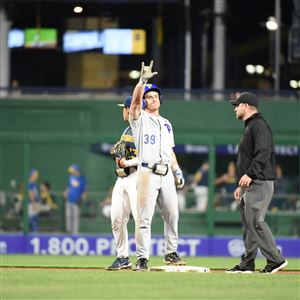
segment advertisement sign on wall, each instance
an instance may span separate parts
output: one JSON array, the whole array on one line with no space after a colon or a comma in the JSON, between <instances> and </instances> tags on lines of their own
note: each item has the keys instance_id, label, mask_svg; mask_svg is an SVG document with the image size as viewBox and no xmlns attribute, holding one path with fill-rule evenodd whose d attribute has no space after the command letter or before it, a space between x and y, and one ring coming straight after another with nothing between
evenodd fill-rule
<instances>
[{"instance_id":1,"label":"advertisement sign on wall","mask_svg":"<svg viewBox=\"0 0 300 300\"><path fill-rule=\"evenodd\" d=\"M33 235L11 234L2 234L0 240L0 254L23 254L46 255L70 255L87 256L116 255L115 245L112 236L107 236L103 235L97 236L76 236L47 234ZM179 239L179 244L178 251L180 255L185 257L208 256L221 256L240 257L244 252L244 247L242 238L238 237L210 237L186 236ZM300 258L300 239L296 238L280 238L276 240L277 246L282 252L284 257L291 257ZM151 256L164 256L164 236L153 236L151 244ZM130 255L135 256L135 244L134 237L130 236L129 241Z\"/></svg>"}]
</instances>

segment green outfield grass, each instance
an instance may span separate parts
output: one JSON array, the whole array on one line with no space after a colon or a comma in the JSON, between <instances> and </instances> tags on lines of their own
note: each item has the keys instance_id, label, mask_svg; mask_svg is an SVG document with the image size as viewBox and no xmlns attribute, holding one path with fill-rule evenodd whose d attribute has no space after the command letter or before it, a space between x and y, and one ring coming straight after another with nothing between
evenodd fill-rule
<instances>
[{"instance_id":1,"label":"green outfield grass","mask_svg":"<svg viewBox=\"0 0 300 300\"><path fill-rule=\"evenodd\" d=\"M113 257L48 256L10 255L1 255L1 266L48 267L47 269L35 268L1 268L1 290L0 299L109 299L246 299L300 299L300 275L279 273L271 275L258 274L195 273L134 272L130 271L110 272L101 269L113 261ZM200 258L187 258L188 265L208 267L212 269L223 269L234 266L239 259L227 258L198 257ZM289 259L289 265L286 270L300 270L300 263L298 259ZM153 266L164 265L161 257L153 257L148 265ZM257 259L257 269L263 268L265 263L264 259ZM70 269L80 267L88 269ZM69 269L59 269L64 267Z\"/></svg>"}]
</instances>

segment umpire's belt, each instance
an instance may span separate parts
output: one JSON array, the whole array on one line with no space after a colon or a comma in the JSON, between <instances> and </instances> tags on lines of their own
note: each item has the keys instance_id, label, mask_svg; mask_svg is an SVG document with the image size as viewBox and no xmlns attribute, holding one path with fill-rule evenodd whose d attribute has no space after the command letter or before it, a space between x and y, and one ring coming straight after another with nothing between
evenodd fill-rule
<instances>
[{"instance_id":1,"label":"umpire's belt","mask_svg":"<svg viewBox=\"0 0 300 300\"><path fill-rule=\"evenodd\" d=\"M153 173L160 175L165 176L168 172L169 167L168 164L161 164L157 163L153 164L149 163L142 163L141 165L144 167L151 169Z\"/></svg>"}]
</instances>

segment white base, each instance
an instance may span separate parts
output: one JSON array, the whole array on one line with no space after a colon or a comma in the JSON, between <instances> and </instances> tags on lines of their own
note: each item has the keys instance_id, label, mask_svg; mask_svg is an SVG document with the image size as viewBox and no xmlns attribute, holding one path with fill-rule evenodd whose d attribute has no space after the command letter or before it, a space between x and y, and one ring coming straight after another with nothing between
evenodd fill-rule
<instances>
[{"instance_id":1,"label":"white base","mask_svg":"<svg viewBox=\"0 0 300 300\"><path fill-rule=\"evenodd\" d=\"M206 273L210 273L210 269L206 267L190 266L182 266L168 265L166 266L162 266L152 267L151 266L150 271L171 272L189 272Z\"/></svg>"}]
</instances>

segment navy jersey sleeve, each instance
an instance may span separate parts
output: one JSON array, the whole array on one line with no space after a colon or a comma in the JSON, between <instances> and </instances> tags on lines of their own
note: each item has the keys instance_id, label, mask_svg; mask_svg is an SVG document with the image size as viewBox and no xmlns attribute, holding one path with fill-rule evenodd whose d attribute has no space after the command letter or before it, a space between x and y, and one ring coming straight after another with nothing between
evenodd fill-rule
<instances>
[{"instance_id":1,"label":"navy jersey sleeve","mask_svg":"<svg viewBox=\"0 0 300 300\"><path fill-rule=\"evenodd\" d=\"M134 138L133 136L131 127L127 127L123 133L121 137L121 141L124 141L126 144L127 152L126 159L131 159L136 157L137 155L136 147L134 142Z\"/></svg>"}]
</instances>

